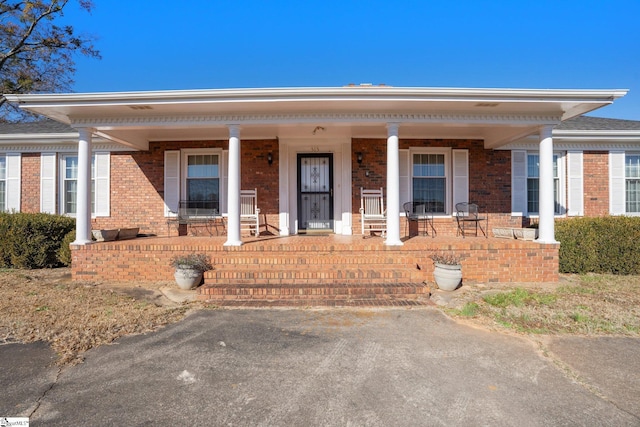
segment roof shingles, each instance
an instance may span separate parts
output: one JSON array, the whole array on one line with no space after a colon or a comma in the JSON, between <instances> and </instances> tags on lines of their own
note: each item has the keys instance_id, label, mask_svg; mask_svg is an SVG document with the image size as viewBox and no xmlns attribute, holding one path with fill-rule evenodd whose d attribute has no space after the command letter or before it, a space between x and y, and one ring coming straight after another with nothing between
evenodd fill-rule
<instances>
[{"instance_id":1,"label":"roof shingles","mask_svg":"<svg viewBox=\"0 0 640 427\"><path fill-rule=\"evenodd\" d=\"M4 134L8 135L15 134L37 134L60 133L77 133L77 131L68 125L63 123L48 119L38 121L17 123L0 123L0 134Z\"/></svg>"},{"instance_id":2,"label":"roof shingles","mask_svg":"<svg viewBox=\"0 0 640 427\"><path fill-rule=\"evenodd\" d=\"M573 130L577 131L600 130L635 130L640 131L640 121L604 118L587 116L580 116L565 121L554 128L557 130Z\"/></svg>"}]
</instances>

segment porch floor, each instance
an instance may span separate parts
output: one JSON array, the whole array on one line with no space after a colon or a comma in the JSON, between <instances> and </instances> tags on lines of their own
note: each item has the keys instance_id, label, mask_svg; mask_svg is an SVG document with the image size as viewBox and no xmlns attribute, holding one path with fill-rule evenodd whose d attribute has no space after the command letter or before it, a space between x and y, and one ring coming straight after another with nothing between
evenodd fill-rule
<instances>
[{"instance_id":1,"label":"porch floor","mask_svg":"<svg viewBox=\"0 0 640 427\"><path fill-rule=\"evenodd\" d=\"M385 305L392 301L420 304L422 297L428 296L432 282L433 264L428 256L434 251L452 252L462 257L463 280L487 283L512 282L556 282L558 278L558 244L541 244L529 241L478 237L440 237L418 236L404 239L404 246L385 246L382 237L318 235L312 236L283 236L245 237L243 246L224 247L226 236L145 237L132 240L98 243L82 246L72 246L72 274L75 279L123 281L173 281L173 270L170 265L171 256L182 253L200 252L209 254L215 269L205 273L205 283L198 290L200 300L251 305Z\"/></svg>"}]
</instances>

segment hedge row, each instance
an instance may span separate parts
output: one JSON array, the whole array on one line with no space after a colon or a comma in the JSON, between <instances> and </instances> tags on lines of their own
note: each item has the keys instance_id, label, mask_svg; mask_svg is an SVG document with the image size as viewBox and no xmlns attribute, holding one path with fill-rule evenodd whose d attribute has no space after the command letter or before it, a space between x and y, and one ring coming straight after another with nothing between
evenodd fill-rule
<instances>
[{"instance_id":1,"label":"hedge row","mask_svg":"<svg viewBox=\"0 0 640 427\"><path fill-rule=\"evenodd\" d=\"M561 243L559 255L560 273L608 273L622 275L635 275L640 274L640 217L622 217L576 218L556 221L556 239Z\"/></svg>"},{"instance_id":2,"label":"hedge row","mask_svg":"<svg viewBox=\"0 0 640 427\"><path fill-rule=\"evenodd\" d=\"M60 260L58 254L66 235L75 229L75 219L63 216L40 213L0 213L0 267L19 268L31 269L56 267L63 264Z\"/></svg>"}]
</instances>

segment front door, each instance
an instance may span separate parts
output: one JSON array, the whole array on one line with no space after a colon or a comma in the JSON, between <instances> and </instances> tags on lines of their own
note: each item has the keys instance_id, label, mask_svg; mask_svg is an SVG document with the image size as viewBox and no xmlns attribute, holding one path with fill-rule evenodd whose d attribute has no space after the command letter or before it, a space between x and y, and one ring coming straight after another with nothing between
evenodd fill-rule
<instances>
[{"instance_id":1,"label":"front door","mask_svg":"<svg viewBox=\"0 0 640 427\"><path fill-rule=\"evenodd\" d=\"M323 233L332 232L334 227L333 208L333 154L298 154L297 162L298 174L298 233L304 234L318 232Z\"/></svg>"}]
</instances>

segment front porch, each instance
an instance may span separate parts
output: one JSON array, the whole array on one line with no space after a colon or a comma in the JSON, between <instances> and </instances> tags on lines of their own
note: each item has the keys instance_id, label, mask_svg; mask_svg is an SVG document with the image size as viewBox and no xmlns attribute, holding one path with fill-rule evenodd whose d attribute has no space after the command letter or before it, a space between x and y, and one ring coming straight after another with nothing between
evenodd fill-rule
<instances>
[{"instance_id":1,"label":"front porch","mask_svg":"<svg viewBox=\"0 0 640 427\"><path fill-rule=\"evenodd\" d=\"M549 283L558 281L558 256L559 244L541 244L536 242L478 237L438 237L420 236L404 239L404 246L385 246L383 238L375 237L329 235L325 236L273 236L245 239L243 246L224 246L226 236L145 237L132 240L76 245L72 245L72 273L75 280L124 281L145 282L173 280L173 270L170 265L170 258L178 253L202 252L210 255L215 269L205 273L205 284L198 289L199 298L206 301L253 300L336 300L390 298L415 299L429 292L427 284L432 281L433 265L428 255L433 251L451 251L463 257L463 281L488 283L527 282Z\"/></svg>"}]
</instances>

